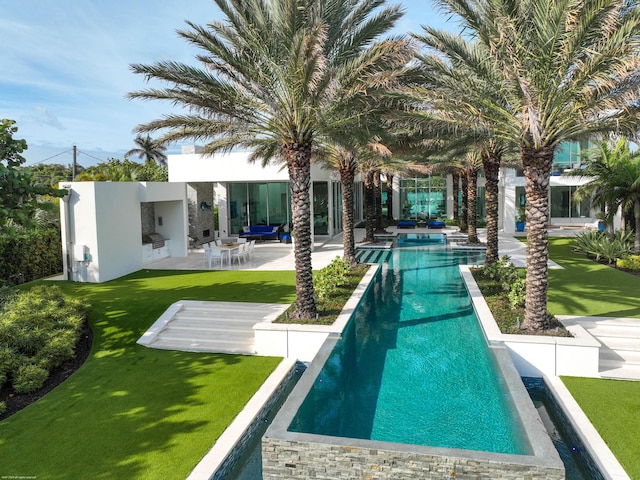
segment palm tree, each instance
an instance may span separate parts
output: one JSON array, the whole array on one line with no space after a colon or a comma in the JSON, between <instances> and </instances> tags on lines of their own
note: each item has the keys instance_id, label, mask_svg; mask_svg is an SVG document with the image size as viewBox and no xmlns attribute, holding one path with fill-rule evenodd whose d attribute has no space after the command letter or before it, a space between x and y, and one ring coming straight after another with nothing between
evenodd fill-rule
<instances>
[{"instance_id":1,"label":"palm tree","mask_svg":"<svg viewBox=\"0 0 640 480\"><path fill-rule=\"evenodd\" d=\"M150 135L143 136L138 134L134 140L137 146L137 147L126 152L125 156L137 155L141 159L145 159L145 162L157 162L159 166L166 167L167 165L167 157L165 153L167 147L151 139Z\"/></svg>"},{"instance_id":2,"label":"palm tree","mask_svg":"<svg viewBox=\"0 0 640 480\"><path fill-rule=\"evenodd\" d=\"M180 31L179 35L202 51L198 58L203 68L172 62L160 62L153 65L132 65L133 72L170 84L164 88L153 88L129 94L131 98L164 100L185 108L187 113L171 114L137 128L142 132L165 131L160 140L167 142L189 138L208 141L203 151L207 155L240 147L252 149L251 160L285 162L290 180L293 229L295 233L296 302L292 318L308 319L316 316L311 262L310 171L312 152L327 131L340 129L342 125L333 121L338 110L344 122L351 124L367 109L362 92L378 89L382 80L375 74L384 69L384 62L399 48L396 42L373 42L377 37L388 31L402 14L399 7L384 7L384 0L339 0L332 2L316 0L215 0L225 19L211 22L206 28L188 22L189 29Z\"/></svg>"},{"instance_id":3,"label":"palm tree","mask_svg":"<svg viewBox=\"0 0 640 480\"><path fill-rule=\"evenodd\" d=\"M635 228L634 255L640 255L640 154L635 154L621 162L616 166L615 175L613 181L613 189L614 195L617 199L617 203L622 209L623 215L628 212L632 213L634 220Z\"/></svg>"},{"instance_id":4,"label":"palm tree","mask_svg":"<svg viewBox=\"0 0 640 480\"><path fill-rule=\"evenodd\" d=\"M531 330L541 330L547 326L548 188L555 149L562 141L608 132L634 133L637 129L638 97L637 73L640 65L640 11L633 3L617 0L603 0L596 2L578 2L570 0L437 0L446 11L457 14L470 40L433 29L425 29L424 42L438 53L431 57L429 67L448 80L449 89L437 104L468 126L478 124L506 142L515 142L519 148L526 181L526 215L528 224L526 301L524 327Z\"/></svg>"},{"instance_id":5,"label":"palm tree","mask_svg":"<svg viewBox=\"0 0 640 480\"><path fill-rule=\"evenodd\" d=\"M567 174L571 176L592 177L590 181L577 189L574 194L575 201L589 199L594 206L598 207L604 211L604 221L609 231L613 236L613 218L617 211L617 201L614 188L612 183L616 177L616 170L618 165L629 160L632 155L628 143L625 139L620 138L615 144L608 140L600 141L598 148L589 149L582 160L585 164L584 168L573 170Z\"/></svg>"}]
</instances>

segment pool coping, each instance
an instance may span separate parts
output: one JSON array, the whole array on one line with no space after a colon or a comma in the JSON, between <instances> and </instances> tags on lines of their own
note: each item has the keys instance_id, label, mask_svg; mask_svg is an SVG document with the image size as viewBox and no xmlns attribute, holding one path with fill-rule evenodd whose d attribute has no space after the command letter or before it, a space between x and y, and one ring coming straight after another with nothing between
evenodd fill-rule
<instances>
[{"instance_id":1,"label":"pool coping","mask_svg":"<svg viewBox=\"0 0 640 480\"><path fill-rule=\"evenodd\" d=\"M503 345L486 342L504 379L515 407L515 412L524 429L532 454L528 455L509 454L406 444L295 432L288 430L295 416L342 334L342 331L330 334L287 399L263 437L263 446L271 440L293 443L323 444L343 447L349 449L375 450L413 454L429 457L441 457L448 468L453 468L457 459L491 463L506 463L516 466L558 470L564 471L564 466L543 425L533 405L517 370L507 350ZM263 450L263 462L268 460ZM348 325L344 321L343 330ZM450 474L455 475L455 469Z\"/></svg>"},{"instance_id":2,"label":"pool coping","mask_svg":"<svg viewBox=\"0 0 640 480\"><path fill-rule=\"evenodd\" d=\"M571 423L576 433L584 443L593 459L607 480L629 480L629 477L602 438L558 376L554 374L524 375L520 372L520 376L536 376L544 379L545 383ZM493 316L470 271L470 267L461 265L460 270L467 289L472 300L473 306L488 342L497 345L504 345L508 342L519 342L533 344L542 344L578 346L591 347L599 349L600 343L595 339L580 325L574 325L566 327L574 334L575 338L544 336L502 334ZM574 376L600 377L593 374ZM592 373L593 369L590 365L586 373ZM599 371L596 364L595 372Z\"/></svg>"}]
</instances>

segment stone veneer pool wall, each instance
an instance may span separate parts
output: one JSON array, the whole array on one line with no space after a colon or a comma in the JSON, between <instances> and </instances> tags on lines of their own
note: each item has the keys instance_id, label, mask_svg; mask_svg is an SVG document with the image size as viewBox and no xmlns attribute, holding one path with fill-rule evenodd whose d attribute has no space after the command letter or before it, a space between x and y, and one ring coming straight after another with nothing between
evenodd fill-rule
<instances>
[{"instance_id":1,"label":"stone veneer pool wall","mask_svg":"<svg viewBox=\"0 0 640 480\"><path fill-rule=\"evenodd\" d=\"M525 431L532 455L518 455L403 444L360 439L336 437L287 431L289 426L338 340L336 334L327 340L283 406L262 440L263 480L323 478L364 478L386 480L396 480L400 478L418 478L426 480L447 478L468 479L487 478L505 480L532 480L536 479L559 480L565 478L564 466L533 406L505 347L491 347Z\"/></svg>"}]
</instances>

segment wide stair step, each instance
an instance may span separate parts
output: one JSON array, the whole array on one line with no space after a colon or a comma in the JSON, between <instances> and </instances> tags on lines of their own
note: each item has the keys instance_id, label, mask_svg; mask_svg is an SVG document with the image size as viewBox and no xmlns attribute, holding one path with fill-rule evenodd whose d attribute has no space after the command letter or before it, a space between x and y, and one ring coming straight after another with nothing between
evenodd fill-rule
<instances>
[{"instance_id":1,"label":"wide stair step","mask_svg":"<svg viewBox=\"0 0 640 480\"><path fill-rule=\"evenodd\" d=\"M609 378L632 379L640 379L640 319L624 318L592 318L579 319L579 324L583 327L601 343L599 358L599 370L601 376Z\"/></svg>"},{"instance_id":2,"label":"wide stair step","mask_svg":"<svg viewBox=\"0 0 640 480\"><path fill-rule=\"evenodd\" d=\"M242 354L255 354L255 343L253 326L267 318L275 318L286 309L288 305L226 302L181 301L173 305L165 313L169 320L160 318L145 335L147 339L145 344L153 348L203 352L212 352Z\"/></svg>"}]
</instances>

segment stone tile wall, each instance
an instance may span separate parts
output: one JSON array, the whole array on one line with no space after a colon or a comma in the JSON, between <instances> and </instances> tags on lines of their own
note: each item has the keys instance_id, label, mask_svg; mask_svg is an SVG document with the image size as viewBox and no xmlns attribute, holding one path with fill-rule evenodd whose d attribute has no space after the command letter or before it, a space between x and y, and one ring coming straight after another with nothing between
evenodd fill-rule
<instances>
[{"instance_id":1,"label":"stone tile wall","mask_svg":"<svg viewBox=\"0 0 640 480\"><path fill-rule=\"evenodd\" d=\"M564 470L539 466L512 464L480 459L460 458L450 456L428 455L407 451L406 452L323 443L290 441L264 437L262 450L263 464L263 480L298 479L369 479L392 480L404 479L439 480L446 479L469 480L473 479L494 480L556 480L565 479Z\"/></svg>"}]
</instances>

